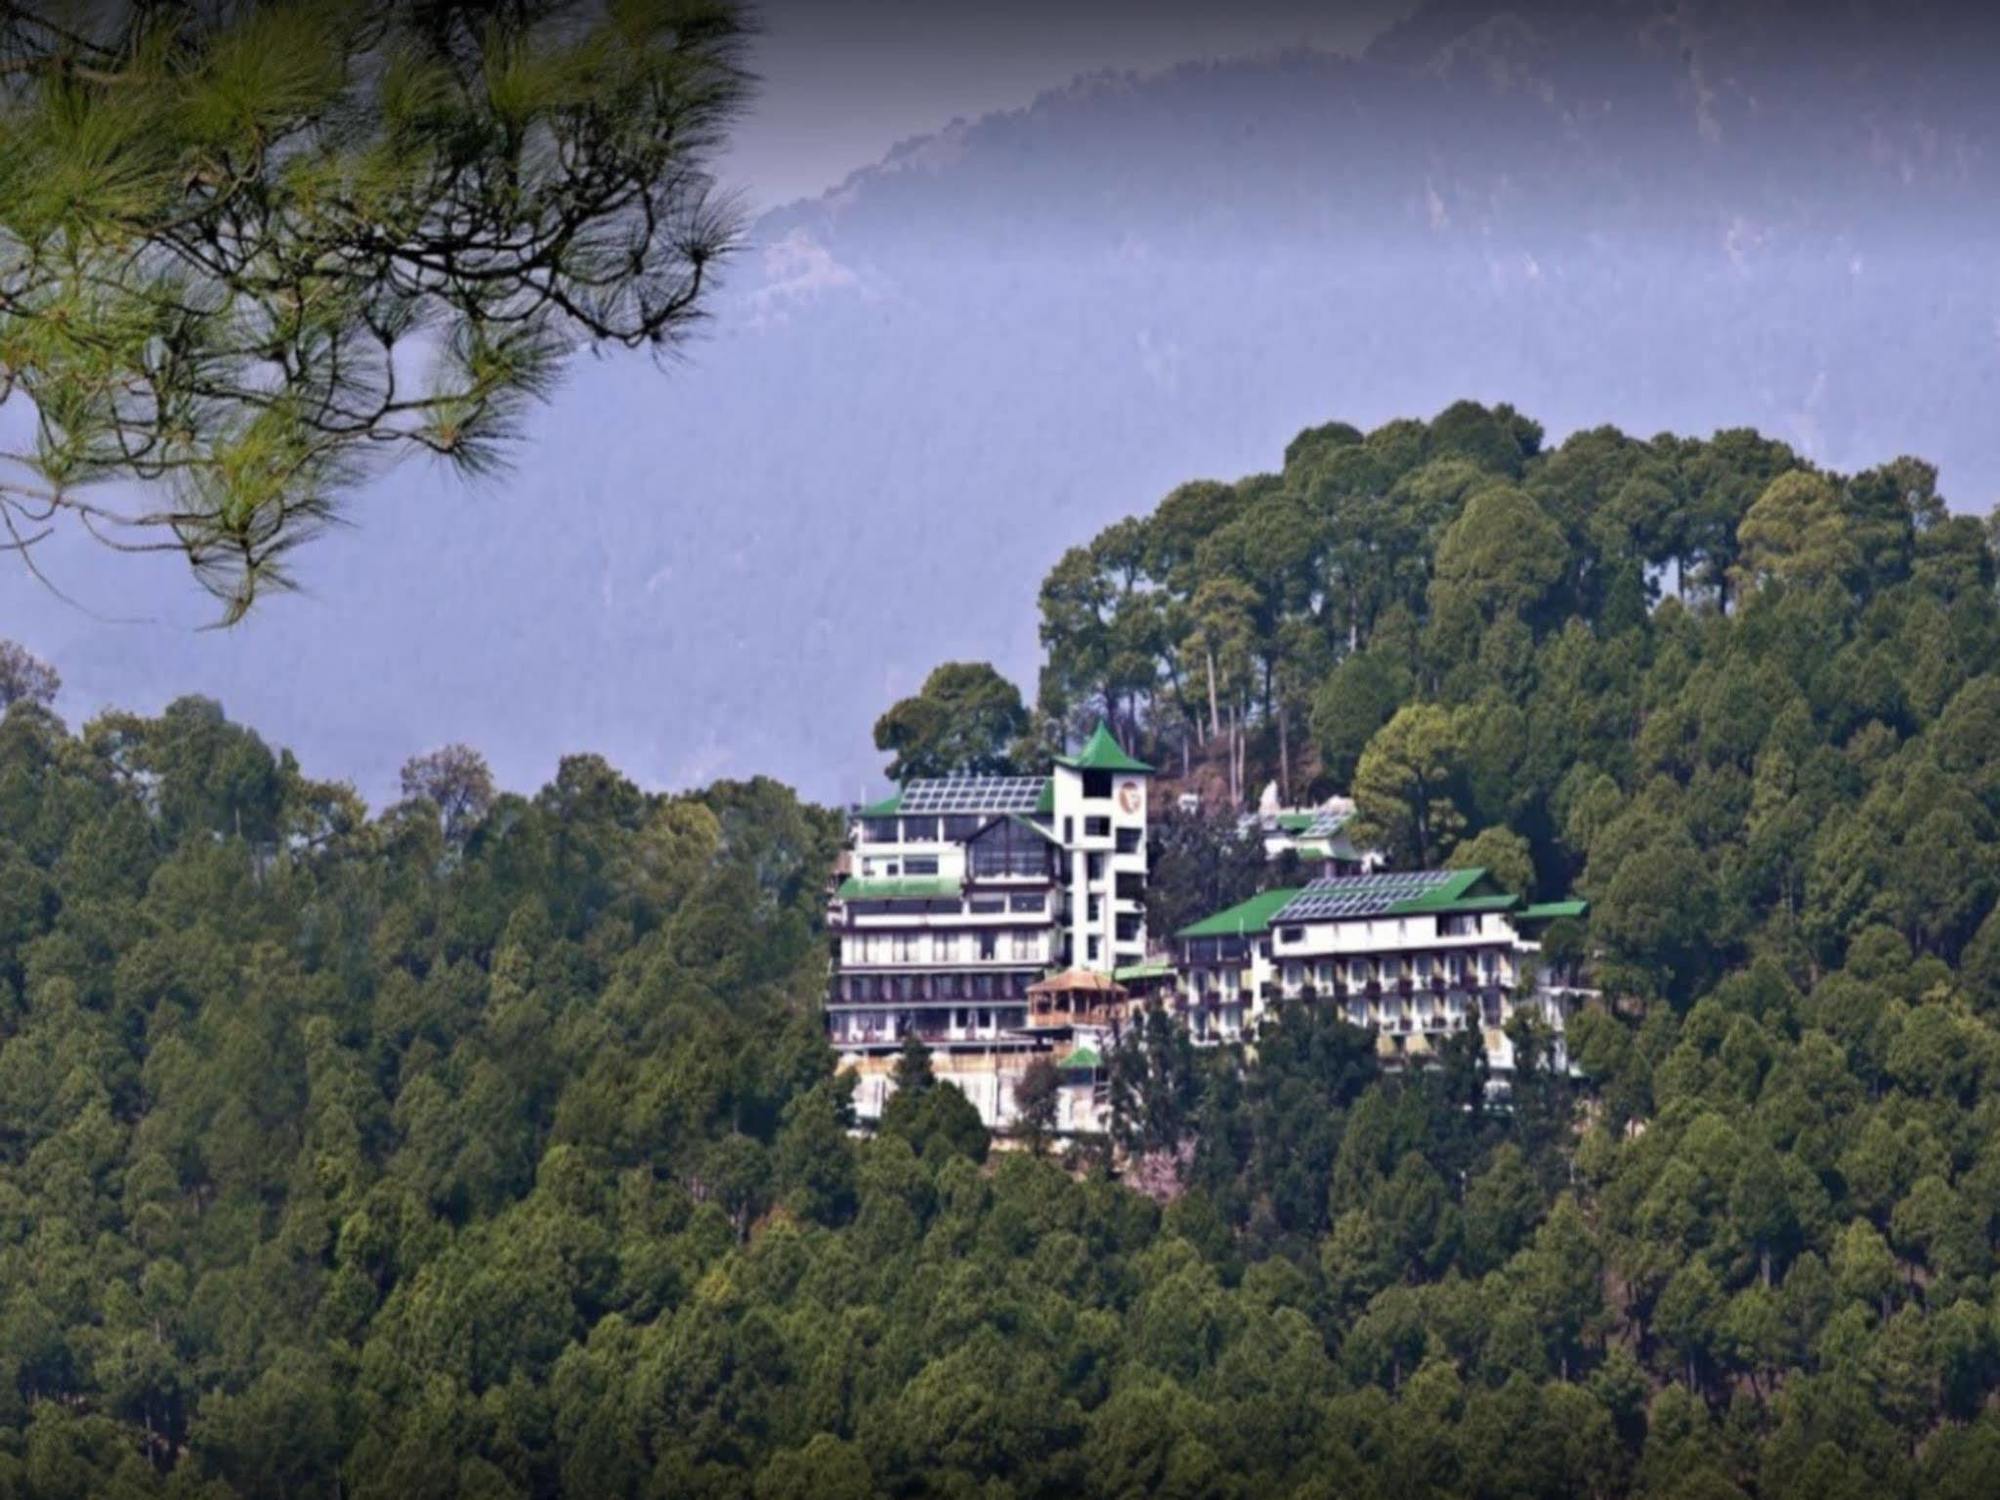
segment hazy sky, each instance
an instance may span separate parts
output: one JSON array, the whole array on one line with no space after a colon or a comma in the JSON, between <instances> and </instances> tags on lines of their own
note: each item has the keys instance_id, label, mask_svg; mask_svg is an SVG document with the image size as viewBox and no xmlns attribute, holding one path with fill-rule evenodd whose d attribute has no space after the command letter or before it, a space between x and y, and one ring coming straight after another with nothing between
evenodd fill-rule
<instances>
[{"instance_id":1,"label":"hazy sky","mask_svg":"<svg viewBox=\"0 0 2000 1500\"><path fill-rule=\"evenodd\" d=\"M935 130L952 119L1027 105L1038 93L1083 73L1108 69L1152 71L1190 60L1264 53L1301 45L1356 52L1389 22L1410 9L1412 0L1242 0L1221 4L1184 0L1016 0L1010 4L967 5L930 0L766 0L756 8L762 30L752 63L764 83L754 112L738 129L721 175L744 188L756 209L774 206L825 190L904 139Z\"/></svg>"},{"instance_id":2,"label":"hazy sky","mask_svg":"<svg viewBox=\"0 0 2000 1500\"><path fill-rule=\"evenodd\" d=\"M1272 467L1301 426L1431 415L1458 397L1512 402L1561 435L1608 420L1640 434L1753 424L1840 469L1915 451L1940 463L1953 500L1983 508L2000 489L2000 299L1991 288L1997 228L1932 242L1884 233L1865 260L1843 237L1748 254L1704 213L1765 202L1730 175L1743 162L1687 155L1673 193L1640 195L1675 232L1599 254L1592 204L1564 203L1562 166L1613 146L1530 140L1558 210L1542 259L1496 253L1476 224L1443 239L1414 194L1438 164L1471 195L1513 201L1471 104L1464 122L1420 131L1438 101L1300 62L1103 94L1184 101L1188 128L1130 136L1118 107L1052 109L1050 128L989 129L947 170L864 189L741 257L687 358L656 369L641 355L578 360L548 406L531 414L512 471L471 486L419 461L400 465L351 499L348 521L300 552L301 595L267 599L239 629L204 630L217 613L176 558L112 555L74 526L52 539L38 561L93 613L0 570L0 632L53 661L66 681L57 707L75 725L111 705L151 714L182 693L210 694L321 778L350 777L378 807L392 798L403 758L454 740L479 746L506 787L531 792L568 752L596 750L648 788L768 771L822 800L880 793L872 720L943 659L992 660L1034 692L1038 581L1064 550L1193 476L1227 478ZM983 13L946 0L764 0L760 95L720 170L759 207L821 193L903 140L1031 101L1079 74L1312 49L1354 53L1405 9L1405 0L1018 4ZM1871 140L1909 155L1848 181L1819 157L1778 184L1810 223L1904 226L1911 201L1946 202L1964 166L1886 85L1868 96ZM1039 256L1015 254L1006 237L1024 205L1062 202L1072 236ZM1360 108L1366 159L1320 172L1321 148ZM1828 122L1794 94L1762 140L1806 139ZM1963 101L1935 112L1982 152L2000 129ZM1759 13L1779 25L1819 0L1766 0ZM1984 174L1964 218L1998 225ZM1172 224L1172 253L1148 254L1144 237ZM1191 182L1211 213L1183 220ZM25 411L0 403L0 441Z\"/></svg>"}]
</instances>

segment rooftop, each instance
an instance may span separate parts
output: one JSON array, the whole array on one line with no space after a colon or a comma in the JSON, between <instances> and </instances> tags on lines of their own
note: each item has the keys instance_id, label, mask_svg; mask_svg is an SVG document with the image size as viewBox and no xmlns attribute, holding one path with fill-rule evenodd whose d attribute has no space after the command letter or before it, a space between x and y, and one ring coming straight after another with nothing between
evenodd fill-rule
<instances>
[{"instance_id":1,"label":"rooftop","mask_svg":"<svg viewBox=\"0 0 2000 1500\"><path fill-rule=\"evenodd\" d=\"M1589 901L1581 899L1568 899L1530 905L1519 913L1523 920L1536 921L1545 921L1561 919L1580 919L1588 914Z\"/></svg>"},{"instance_id":2,"label":"rooftop","mask_svg":"<svg viewBox=\"0 0 2000 1500\"><path fill-rule=\"evenodd\" d=\"M1076 756L1057 756L1056 763L1072 769L1150 774L1154 768L1128 754L1113 736L1105 723L1101 722Z\"/></svg>"},{"instance_id":3,"label":"rooftop","mask_svg":"<svg viewBox=\"0 0 2000 1500\"><path fill-rule=\"evenodd\" d=\"M1358 920L1382 916L1399 916L1423 913L1511 909L1519 899L1498 890L1483 868L1457 870L1391 871L1329 877L1313 881L1274 917L1283 922Z\"/></svg>"},{"instance_id":4,"label":"rooftop","mask_svg":"<svg viewBox=\"0 0 2000 1500\"><path fill-rule=\"evenodd\" d=\"M963 774L937 778L913 779L894 795L859 809L863 818L903 815L954 815L1047 814L1053 810L1053 787L1049 777L1011 777Z\"/></svg>"},{"instance_id":5,"label":"rooftop","mask_svg":"<svg viewBox=\"0 0 2000 1500\"><path fill-rule=\"evenodd\" d=\"M1297 888L1278 888L1261 893L1180 930L1176 935L1181 938L1227 937L1259 934L1268 930L1275 915L1302 893Z\"/></svg>"}]
</instances>

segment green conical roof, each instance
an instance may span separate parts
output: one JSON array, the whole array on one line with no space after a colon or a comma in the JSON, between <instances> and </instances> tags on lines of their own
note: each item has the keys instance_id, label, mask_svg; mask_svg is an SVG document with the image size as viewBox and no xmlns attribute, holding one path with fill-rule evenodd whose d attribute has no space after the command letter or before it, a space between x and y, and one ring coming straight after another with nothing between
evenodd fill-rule
<instances>
[{"instance_id":1,"label":"green conical roof","mask_svg":"<svg viewBox=\"0 0 2000 1500\"><path fill-rule=\"evenodd\" d=\"M1154 768L1128 754L1113 736L1105 723L1101 721L1076 756L1057 757L1057 763L1073 769L1150 774Z\"/></svg>"}]
</instances>

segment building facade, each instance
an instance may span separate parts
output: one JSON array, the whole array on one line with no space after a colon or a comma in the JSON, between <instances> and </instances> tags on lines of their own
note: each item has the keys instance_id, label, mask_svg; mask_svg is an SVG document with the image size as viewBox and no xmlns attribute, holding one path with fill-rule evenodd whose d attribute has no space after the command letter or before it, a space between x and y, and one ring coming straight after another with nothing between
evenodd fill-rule
<instances>
[{"instance_id":1,"label":"building facade","mask_svg":"<svg viewBox=\"0 0 2000 1500\"><path fill-rule=\"evenodd\" d=\"M1042 777L957 776L908 782L895 796L859 810L852 819L845 871L828 907L834 969L826 1009L829 1038L844 1065L859 1074L855 1105L863 1120L879 1117L895 1055L913 1034L931 1048L936 1074L962 1087L991 1127L1013 1122L1012 1084L1036 1053L1078 1051L1066 1029L1030 1024L1030 987L1048 974L1072 968L1103 973L1144 963L1147 941L1144 912L1150 767L1129 756L1102 725L1076 755L1060 757ZM1065 1095L1065 1128L1077 1128L1078 1106Z\"/></svg>"},{"instance_id":2,"label":"building facade","mask_svg":"<svg viewBox=\"0 0 2000 1500\"><path fill-rule=\"evenodd\" d=\"M1505 1076L1516 1061L1505 1023L1525 1007L1550 1031L1554 1066L1569 1067L1564 1035L1574 1006L1587 994L1574 973L1544 956L1541 938L1553 923L1583 917L1582 901L1528 905L1499 889L1485 872L1476 870L1381 872L1321 878L1301 887L1268 891L1177 933L1181 1006L1198 1041L1229 1042L1249 1038L1264 1017L1289 1001L1336 1005L1351 1023L1375 1031L1385 1061L1423 1060L1447 1035L1473 1027L1480 1032L1492 1071Z\"/></svg>"}]
</instances>

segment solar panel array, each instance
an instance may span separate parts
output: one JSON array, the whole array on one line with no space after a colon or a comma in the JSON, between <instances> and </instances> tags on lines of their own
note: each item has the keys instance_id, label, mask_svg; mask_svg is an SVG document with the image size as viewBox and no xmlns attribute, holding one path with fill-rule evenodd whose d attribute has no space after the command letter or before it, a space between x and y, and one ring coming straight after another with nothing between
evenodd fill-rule
<instances>
[{"instance_id":1,"label":"solar panel array","mask_svg":"<svg viewBox=\"0 0 2000 1500\"><path fill-rule=\"evenodd\" d=\"M1282 923L1378 916L1400 902L1425 893L1453 878L1457 871L1403 871L1323 878L1310 883L1273 920Z\"/></svg>"},{"instance_id":2,"label":"solar panel array","mask_svg":"<svg viewBox=\"0 0 2000 1500\"><path fill-rule=\"evenodd\" d=\"M1300 837L1307 839L1329 838L1338 833L1354 815L1351 811L1321 810Z\"/></svg>"},{"instance_id":3,"label":"solar panel array","mask_svg":"<svg viewBox=\"0 0 2000 1500\"><path fill-rule=\"evenodd\" d=\"M913 781L904 786L899 809L903 814L1006 813L1034 813L1042 797L1048 778L980 776L968 775Z\"/></svg>"}]
</instances>

